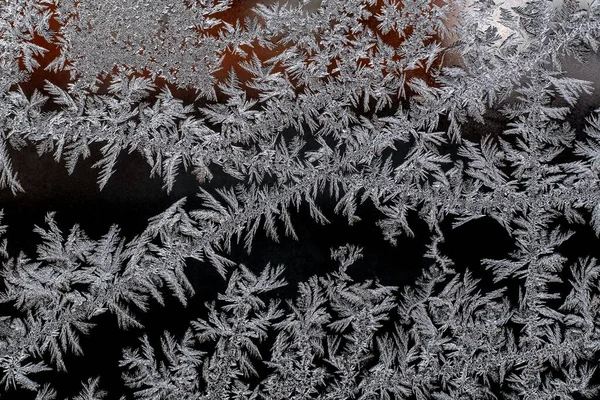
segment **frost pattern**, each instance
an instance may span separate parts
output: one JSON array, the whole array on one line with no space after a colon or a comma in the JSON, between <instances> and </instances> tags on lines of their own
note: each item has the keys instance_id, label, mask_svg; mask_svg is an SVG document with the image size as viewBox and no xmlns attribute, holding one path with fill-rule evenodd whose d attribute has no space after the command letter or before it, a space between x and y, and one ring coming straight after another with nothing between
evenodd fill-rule
<instances>
[{"instance_id":1,"label":"frost pattern","mask_svg":"<svg viewBox=\"0 0 600 400\"><path fill-rule=\"evenodd\" d=\"M184 197L148 221L144 231L126 240L115 224L101 238L91 238L77 225L63 233L50 209L44 224L34 229L40 240L35 254L8 254L7 227L2 227L0 301L5 307L0 319L0 387L5 394L35 393L37 400L52 400L61 395L44 376L69 372L68 360L86 353L81 339L92 333L102 315L111 315L120 329L138 333L139 341L124 349L119 366L126 399L561 399L594 398L599 392L596 369L600 353L600 263L585 253L570 261L560 250L581 228L600 234L600 108L596 102L582 118L585 103L597 100L594 83L572 76L568 64L594 62L600 41L600 3L573 1L416 0L302 0L239 3L231 0L106 0L2 0L0 4L0 187L18 197L24 190L11 158L24 148L35 147L40 155L49 153L72 174L80 162L98 152L97 187L105 188L125 154L139 152L170 193L183 174L193 174L198 184L194 202ZM382 237L391 243L416 233L409 217L415 215L427 225L430 235L422 275L407 287L384 286L376 280L355 281L351 270L365 267L360 242L330 250L338 269L299 282L291 298L278 292L286 285L284 265L247 266L232 261L231 252L240 247L251 253L259 230L276 243L284 236L298 239L293 214L302 208L320 225L332 221L325 205L333 200L333 212L356 224L366 204L377 210ZM192 260L211 265L226 282L226 289L206 305L206 317L192 321L181 338L166 330L157 343L144 333L141 315L173 298L185 306L197 293L186 272ZM482 259L479 266L458 266L441 249L446 221L456 227L481 218L495 219L512 238L513 250L502 259ZM83 380L76 400L113 398L100 376ZM483 285L475 273L489 273L493 285ZM45 82L34 90L27 89L37 78Z\"/></svg>"}]
</instances>

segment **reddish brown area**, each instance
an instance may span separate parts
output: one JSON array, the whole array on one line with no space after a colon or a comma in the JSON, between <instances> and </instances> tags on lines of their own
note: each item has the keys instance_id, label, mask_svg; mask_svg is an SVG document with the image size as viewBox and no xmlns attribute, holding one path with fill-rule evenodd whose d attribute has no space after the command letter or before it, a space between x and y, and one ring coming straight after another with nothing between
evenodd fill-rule
<instances>
[{"instance_id":1,"label":"reddish brown area","mask_svg":"<svg viewBox=\"0 0 600 400\"><path fill-rule=\"evenodd\" d=\"M71 81L69 72L61 71L57 73L46 71L45 67L53 60L60 55L60 48L54 43L49 43L42 37L36 34L32 42L49 50L44 55L37 58L40 66L33 71L28 81L19 84L29 96L36 89L41 89L44 85L44 81L48 80L57 86L65 88ZM258 4L261 0L234 0L231 8L226 11L212 15L234 26L238 21L242 24L246 17L257 17L251 14L251 9ZM220 71L213 73L217 81L223 81L227 76L230 70L234 69L240 81L245 82L251 79L251 75L238 64L243 60L241 56L227 49ZM285 50L287 46L278 45L271 49L259 46L255 43L252 47L248 46L242 47L249 54L254 53L261 61L265 61ZM158 78L155 83L159 87L168 86L175 96L187 102L193 102L197 93L191 90L178 88L164 79ZM378 23L376 16L383 5L383 0L379 0L376 4L368 8L372 16L363 21L366 27L376 32ZM435 81L429 73L422 69L418 69L407 72L407 81L414 76L423 79L430 85L435 85ZM384 42L394 47L402 46L402 39L396 32L390 32L381 36ZM61 25L54 16L50 21L50 28L58 33ZM431 7L444 5L446 0L431 0ZM249 96L254 98L258 95L253 89L246 87ZM329 71L332 75L336 63L334 59L329 66ZM370 59L362 59L357 62L364 65L369 64ZM276 65L274 71L284 71L283 67ZM148 71L139 71L140 76L149 75ZM219 27L208 33L217 35ZM412 27L409 27L404 33L409 35ZM398 0L398 7L402 8L402 2ZM348 38L352 40L352 35L348 32ZM21 68L26 69L21 60ZM432 37L431 41L440 39ZM100 88L107 88L106 84Z\"/></svg>"},{"instance_id":2,"label":"reddish brown area","mask_svg":"<svg viewBox=\"0 0 600 400\"><path fill-rule=\"evenodd\" d=\"M30 95L36 89L40 90L44 85L45 81L47 80L60 87L65 88L70 81L70 73L67 71L52 72L45 69L48 64L61 55L61 48L55 43L49 42L43 37L36 32L32 41L33 44L43 47L47 50L43 56L36 57L36 61L41 65L32 71L30 77L27 81L18 84L23 89L26 94ZM52 12L52 16L49 21L49 27L54 32L60 31L60 23L56 20L55 5L49 5L49 8ZM22 70L27 70L21 57L18 64Z\"/></svg>"}]
</instances>

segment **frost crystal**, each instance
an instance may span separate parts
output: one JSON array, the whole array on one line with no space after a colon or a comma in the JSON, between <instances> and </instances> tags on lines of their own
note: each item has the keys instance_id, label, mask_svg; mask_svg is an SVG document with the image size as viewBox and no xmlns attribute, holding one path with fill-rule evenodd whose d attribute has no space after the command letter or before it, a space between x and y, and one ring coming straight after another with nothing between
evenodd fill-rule
<instances>
[{"instance_id":1,"label":"frost crystal","mask_svg":"<svg viewBox=\"0 0 600 400\"><path fill-rule=\"evenodd\" d=\"M600 232L600 103L596 86L600 35L600 2L596 0L288 0L0 0L0 196L5 226L0 227L0 397L26 399L383 399L594 399L600 392L597 368L600 357L600 266L597 249ZM31 180L41 169L21 161L31 149L65 167L67 176L93 172L97 197L105 195L134 156L141 158L172 203L133 234L111 221L100 235L79 223L65 223L49 204L45 221L35 221L35 243L14 239L29 217L10 208L32 190ZM479 246L495 240L489 230L478 231L467 255L456 254L446 242L455 231L476 228L478 221L501 229L511 243L505 253L479 256ZM105 376L99 367L82 377L76 365L88 364L101 328L117 336L119 358L106 368L119 373ZM293 241L319 241L321 225L339 228L329 242L291 255L282 253ZM418 265L381 256L371 247L398 246L402 252L420 251ZM405 272L413 281L391 282L396 273L374 277L370 269L382 264ZM345 243L346 233L357 227L365 231L364 242ZM316 262L316 253L331 255L331 260ZM424 246L404 247L413 238ZM375 231L383 244L373 246Z\"/></svg>"}]
</instances>

